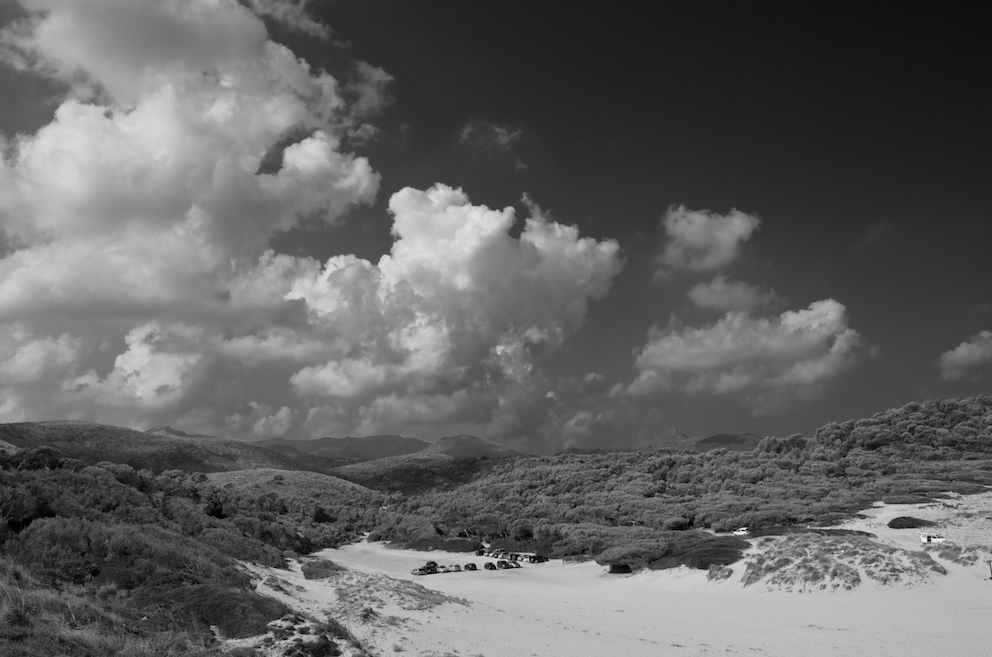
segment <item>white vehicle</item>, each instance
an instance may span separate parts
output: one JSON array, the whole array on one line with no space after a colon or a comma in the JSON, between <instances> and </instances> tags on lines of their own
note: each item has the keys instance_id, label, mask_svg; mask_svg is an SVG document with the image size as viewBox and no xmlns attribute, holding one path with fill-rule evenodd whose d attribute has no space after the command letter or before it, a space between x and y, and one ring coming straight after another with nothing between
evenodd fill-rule
<instances>
[{"instance_id":1,"label":"white vehicle","mask_svg":"<svg viewBox=\"0 0 992 657\"><path fill-rule=\"evenodd\" d=\"M733 531L732 534L734 536L749 536L749 531L747 527L742 527Z\"/></svg>"},{"instance_id":2,"label":"white vehicle","mask_svg":"<svg viewBox=\"0 0 992 657\"><path fill-rule=\"evenodd\" d=\"M947 540L944 536L940 534L930 533L921 533L920 536L921 543L941 543Z\"/></svg>"}]
</instances>

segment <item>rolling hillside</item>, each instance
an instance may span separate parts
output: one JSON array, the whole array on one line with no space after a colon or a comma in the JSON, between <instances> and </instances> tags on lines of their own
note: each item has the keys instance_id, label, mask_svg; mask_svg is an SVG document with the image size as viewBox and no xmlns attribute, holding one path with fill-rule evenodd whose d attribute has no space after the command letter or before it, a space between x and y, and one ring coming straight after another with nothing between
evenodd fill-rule
<instances>
[{"instance_id":1,"label":"rolling hillside","mask_svg":"<svg viewBox=\"0 0 992 657\"><path fill-rule=\"evenodd\" d=\"M148 469L154 472L175 469L187 471L212 472L261 468L274 468L290 470L322 470L326 464L314 461L313 457L294 457L245 442L208 436L162 435L94 423L75 421L44 421L6 424L0 425L0 440L22 449L49 447L59 450L63 455L92 463L106 461L126 464L138 469Z\"/></svg>"},{"instance_id":2,"label":"rolling hillside","mask_svg":"<svg viewBox=\"0 0 992 657\"><path fill-rule=\"evenodd\" d=\"M418 439L396 435L375 435L358 438L349 436L342 438L327 437L310 440L292 440L281 438L276 438L258 441L253 444L284 453L301 453L315 455L340 461L364 461L419 452L428 447L429 443Z\"/></svg>"},{"instance_id":3,"label":"rolling hillside","mask_svg":"<svg viewBox=\"0 0 992 657\"><path fill-rule=\"evenodd\" d=\"M706 451L716 449L726 449L730 451L753 451L764 437L752 433L734 434L722 433L698 440L695 444L696 448L700 451Z\"/></svg>"},{"instance_id":4,"label":"rolling hillside","mask_svg":"<svg viewBox=\"0 0 992 657\"><path fill-rule=\"evenodd\" d=\"M471 435L459 435L450 437L445 437L425 447L421 452L425 454L444 454L458 458L492 458L521 457L525 455L504 445L488 442Z\"/></svg>"}]
</instances>

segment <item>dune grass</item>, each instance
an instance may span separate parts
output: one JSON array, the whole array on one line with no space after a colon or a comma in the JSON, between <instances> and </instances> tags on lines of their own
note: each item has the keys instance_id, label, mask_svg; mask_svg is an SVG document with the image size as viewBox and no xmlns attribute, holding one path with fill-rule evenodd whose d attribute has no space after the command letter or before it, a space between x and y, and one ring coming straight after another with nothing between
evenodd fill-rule
<instances>
[{"instance_id":1,"label":"dune grass","mask_svg":"<svg viewBox=\"0 0 992 657\"><path fill-rule=\"evenodd\" d=\"M765 537L757 540L758 552L747 556L742 585L747 586L762 583L769 587L803 591L824 590L852 590L867 580L886 585L899 583L910 585L929 580L935 574L944 575L947 571L926 552L912 552L881 544L867 537L855 535L831 536L810 533Z\"/></svg>"}]
</instances>

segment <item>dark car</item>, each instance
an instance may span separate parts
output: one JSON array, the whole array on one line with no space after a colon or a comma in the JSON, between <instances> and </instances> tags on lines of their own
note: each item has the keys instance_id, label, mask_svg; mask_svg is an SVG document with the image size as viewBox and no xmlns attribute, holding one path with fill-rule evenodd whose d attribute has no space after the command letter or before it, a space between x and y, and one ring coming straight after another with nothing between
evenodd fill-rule
<instances>
[{"instance_id":1,"label":"dark car","mask_svg":"<svg viewBox=\"0 0 992 657\"><path fill-rule=\"evenodd\" d=\"M464 569L466 571L473 571L477 570L477 567L475 563L470 562L465 564Z\"/></svg>"},{"instance_id":2,"label":"dark car","mask_svg":"<svg viewBox=\"0 0 992 657\"><path fill-rule=\"evenodd\" d=\"M499 569L511 569L514 567L508 561L504 560L498 560L495 566Z\"/></svg>"},{"instance_id":3,"label":"dark car","mask_svg":"<svg viewBox=\"0 0 992 657\"><path fill-rule=\"evenodd\" d=\"M486 562L484 565L484 569L487 570L495 570L497 569L497 565L495 563L491 562Z\"/></svg>"},{"instance_id":4,"label":"dark car","mask_svg":"<svg viewBox=\"0 0 992 657\"><path fill-rule=\"evenodd\" d=\"M513 561L509 563L512 568L520 568L523 566L517 561Z\"/></svg>"}]
</instances>

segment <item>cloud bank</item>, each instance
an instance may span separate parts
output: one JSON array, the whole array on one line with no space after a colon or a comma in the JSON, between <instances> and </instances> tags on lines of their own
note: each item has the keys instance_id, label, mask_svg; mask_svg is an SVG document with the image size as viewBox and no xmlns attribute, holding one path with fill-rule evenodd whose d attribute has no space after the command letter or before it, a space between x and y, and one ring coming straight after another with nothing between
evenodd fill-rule
<instances>
[{"instance_id":1,"label":"cloud bank","mask_svg":"<svg viewBox=\"0 0 992 657\"><path fill-rule=\"evenodd\" d=\"M666 276L677 271L706 272L718 270L728 265L738 257L741 246L761 224L758 217L734 210L723 216L707 210L697 211L691 210L684 206L670 207L661 223L667 238L664 248L657 261L659 276Z\"/></svg>"},{"instance_id":2,"label":"cloud bank","mask_svg":"<svg viewBox=\"0 0 992 657\"><path fill-rule=\"evenodd\" d=\"M756 318L743 311L730 311L720 320L704 328L653 327L646 343L635 360L639 375L625 390L629 395L647 395L679 391L689 394L740 395L756 414L779 410L786 404L814 399L823 393L825 386L856 362L864 345L864 339L848 326L845 306L831 299L815 302L805 309L785 312L776 317Z\"/></svg>"},{"instance_id":3,"label":"cloud bank","mask_svg":"<svg viewBox=\"0 0 992 657\"><path fill-rule=\"evenodd\" d=\"M941 379L950 380L962 379L986 365L992 363L992 331L982 331L958 345L955 349L947 351L940 356L938 364L941 370Z\"/></svg>"},{"instance_id":4,"label":"cloud bank","mask_svg":"<svg viewBox=\"0 0 992 657\"><path fill-rule=\"evenodd\" d=\"M582 324L590 301L605 295L622 264L616 242L583 239L575 228L552 221L533 208L518 238L510 235L515 212L473 205L463 191L438 184L428 190L403 189L389 200L395 244L377 264L348 254L322 261L272 251L271 238L309 222L339 223L353 206L374 202L380 179L368 161L344 148L360 117L384 102L388 76L369 65L356 64L364 94L311 67L268 37L260 18L234 0L23 0L32 16L6 29L2 37L5 61L64 83L69 91L49 125L6 143L0 174L0 351L0 421L69 417L138 427L173 421L193 430L242 436L355 434L469 427L497 438L519 435L547 412L549 384L540 371L539 360ZM259 11L275 3L250 3Z\"/></svg>"},{"instance_id":5,"label":"cloud bank","mask_svg":"<svg viewBox=\"0 0 992 657\"><path fill-rule=\"evenodd\" d=\"M687 295L696 306L703 309L719 311L743 311L772 306L779 301L778 295L772 290L766 291L744 282L730 281L723 274L715 276L709 283L699 283L688 291Z\"/></svg>"}]
</instances>

